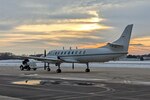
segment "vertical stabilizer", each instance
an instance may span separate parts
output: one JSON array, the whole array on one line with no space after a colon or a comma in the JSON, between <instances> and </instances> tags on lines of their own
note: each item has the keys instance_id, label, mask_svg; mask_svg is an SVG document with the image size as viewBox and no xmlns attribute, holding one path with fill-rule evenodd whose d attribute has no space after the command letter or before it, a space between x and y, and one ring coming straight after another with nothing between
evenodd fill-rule
<instances>
[{"instance_id":1,"label":"vertical stabilizer","mask_svg":"<svg viewBox=\"0 0 150 100\"><path fill-rule=\"evenodd\" d=\"M121 45L123 46L123 50L126 51L128 51L129 44L132 30L133 24L129 25L124 29L124 30L120 38L112 43L116 44Z\"/></svg>"}]
</instances>

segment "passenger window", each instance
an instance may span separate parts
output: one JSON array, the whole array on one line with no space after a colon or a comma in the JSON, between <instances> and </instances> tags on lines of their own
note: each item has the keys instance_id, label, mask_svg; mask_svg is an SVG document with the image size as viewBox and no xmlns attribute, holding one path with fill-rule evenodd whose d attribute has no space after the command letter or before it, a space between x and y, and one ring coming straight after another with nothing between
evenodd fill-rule
<instances>
[{"instance_id":1,"label":"passenger window","mask_svg":"<svg viewBox=\"0 0 150 100\"><path fill-rule=\"evenodd\" d=\"M70 54L70 51L68 51L68 54Z\"/></svg>"},{"instance_id":2,"label":"passenger window","mask_svg":"<svg viewBox=\"0 0 150 100\"><path fill-rule=\"evenodd\" d=\"M55 52L55 55L57 55L57 52Z\"/></svg>"},{"instance_id":3,"label":"passenger window","mask_svg":"<svg viewBox=\"0 0 150 100\"><path fill-rule=\"evenodd\" d=\"M63 50L61 53L62 56L63 52Z\"/></svg>"},{"instance_id":4,"label":"passenger window","mask_svg":"<svg viewBox=\"0 0 150 100\"><path fill-rule=\"evenodd\" d=\"M66 51L63 53L66 54Z\"/></svg>"},{"instance_id":5,"label":"passenger window","mask_svg":"<svg viewBox=\"0 0 150 100\"><path fill-rule=\"evenodd\" d=\"M72 55L74 52L75 51L72 51Z\"/></svg>"},{"instance_id":6,"label":"passenger window","mask_svg":"<svg viewBox=\"0 0 150 100\"><path fill-rule=\"evenodd\" d=\"M87 52L85 51L82 53L85 54Z\"/></svg>"},{"instance_id":7,"label":"passenger window","mask_svg":"<svg viewBox=\"0 0 150 100\"><path fill-rule=\"evenodd\" d=\"M78 53L81 54L83 52L81 51Z\"/></svg>"},{"instance_id":8,"label":"passenger window","mask_svg":"<svg viewBox=\"0 0 150 100\"><path fill-rule=\"evenodd\" d=\"M77 54L79 52L77 51L74 53Z\"/></svg>"},{"instance_id":9,"label":"passenger window","mask_svg":"<svg viewBox=\"0 0 150 100\"><path fill-rule=\"evenodd\" d=\"M52 55L55 55L55 52L52 52Z\"/></svg>"}]
</instances>

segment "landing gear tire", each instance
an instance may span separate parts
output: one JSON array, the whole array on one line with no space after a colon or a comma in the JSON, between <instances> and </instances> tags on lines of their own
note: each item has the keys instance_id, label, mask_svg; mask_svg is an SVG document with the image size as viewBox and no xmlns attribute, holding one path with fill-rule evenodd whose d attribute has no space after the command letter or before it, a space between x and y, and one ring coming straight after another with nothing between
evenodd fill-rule
<instances>
[{"instance_id":1,"label":"landing gear tire","mask_svg":"<svg viewBox=\"0 0 150 100\"><path fill-rule=\"evenodd\" d=\"M37 68L33 68L34 72Z\"/></svg>"},{"instance_id":2,"label":"landing gear tire","mask_svg":"<svg viewBox=\"0 0 150 100\"><path fill-rule=\"evenodd\" d=\"M50 71L52 69L48 68L47 67L47 71Z\"/></svg>"},{"instance_id":3,"label":"landing gear tire","mask_svg":"<svg viewBox=\"0 0 150 100\"><path fill-rule=\"evenodd\" d=\"M61 69L57 69L56 71L57 73L61 73Z\"/></svg>"},{"instance_id":4,"label":"landing gear tire","mask_svg":"<svg viewBox=\"0 0 150 100\"><path fill-rule=\"evenodd\" d=\"M20 67L21 72L22 71L24 70L24 69L22 65Z\"/></svg>"},{"instance_id":5,"label":"landing gear tire","mask_svg":"<svg viewBox=\"0 0 150 100\"><path fill-rule=\"evenodd\" d=\"M29 71L32 69L28 66L27 69Z\"/></svg>"},{"instance_id":6,"label":"landing gear tire","mask_svg":"<svg viewBox=\"0 0 150 100\"><path fill-rule=\"evenodd\" d=\"M87 68L85 71L86 72L90 72L90 69Z\"/></svg>"}]
</instances>

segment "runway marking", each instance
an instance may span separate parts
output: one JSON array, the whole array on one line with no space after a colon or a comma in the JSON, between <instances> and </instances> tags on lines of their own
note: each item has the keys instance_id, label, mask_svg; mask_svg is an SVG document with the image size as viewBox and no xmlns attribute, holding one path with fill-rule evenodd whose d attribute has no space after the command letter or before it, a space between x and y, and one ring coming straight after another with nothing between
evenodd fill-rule
<instances>
[{"instance_id":1,"label":"runway marking","mask_svg":"<svg viewBox=\"0 0 150 100\"><path fill-rule=\"evenodd\" d=\"M93 94L94 92L92 94L91 93L83 93L83 92L73 92L73 91L56 90L57 89L53 90L53 89L37 88L37 87L36 88L33 88L34 87L16 86L16 85L4 85L4 84L0 84L2 86L18 87L18 88L22 88L23 87L23 88L28 88L28 89L35 89L35 90L44 90L44 91L49 91L51 92L54 91L54 92L62 92L63 93L63 92L66 92L66 93L73 93L73 94L77 94L77 96L72 96L72 97L65 97L64 99L61 98L61 99L58 98L58 100L65 100L66 98L83 98L83 97L94 97L94 96L99 96L99 94ZM87 95L87 96L80 96L80 97L78 96L78 94L81 94L81 95ZM78 97L77 97L78 96Z\"/></svg>"},{"instance_id":2,"label":"runway marking","mask_svg":"<svg viewBox=\"0 0 150 100\"><path fill-rule=\"evenodd\" d=\"M65 98L57 99L58 100L62 100L75 99L83 98L90 97L95 97L93 96L80 96L76 97L78 96L74 96L72 97Z\"/></svg>"},{"instance_id":3,"label":"runway marking","mask_svg":"<svg viewBox=\"0 0 150 100\"><path fill-rule=\"evenodd\" d=\"M124 99L129 100L137 100L137 98L131 98L133 97L129 98L131 97L125 97L115 96L117 97L112 96L110 97L114 99L115 98L121 100L123 99L124 100Z\"/></svg>"},{"instance_id":4,"label":"runway marking","mask_svg":"<svg viewBox=\"0 0 150 100\"><path fill-rule=\"evenodd\" d=\"M45 95L32 96L26 96L21 98L27 99L37 97L35 98L40 97L44 97L55 96L56 94L47 94ZM58 95L59 95L59 93L57 94Z\"/></svg>"},{"instance_id":5,"label":"runway marking","mask_svg":"<svg viewBox=\"0 0 150 100\"><path fill-rule=\"evenodd\" d=\"M97 94L99 93L103 93L107 92L111 90L113 90L113 89L106 87L104 87L108 90L99 92L88 93L92 95L88 96L90 95L86 96L77 96L79 97L75 96L74 96L66 98L56 99L58 100L62 100L75 99L84 98L91 97L95 97L104 96L106 94Z\"/></svg>"},{"instance_id":6,"label":"runway marking","mask_svg":"<svg viewBox=\"0 0 150 100\"><path fill-rule=\"evenodd\" d=\"M66 98L74 96L78 96L79 95L75 95L71 94L73 95L66 95L53 97L51 97L59 100L60 99L63 100L61 99Z\"/></svg>"},{"instance_id":7,"label":"runway marking","mask_svg":"<svg viewBox=\"0 0 150 100\"><path fill-rule=\"evenodd\" d=\"M114 92L115 90L115 89L107 87L103 87L107 90L105 91L97 92L93 92L96 94L109 92Z\"/></svg>"},{"instance_id":8,"label":"runway marking","mask_svg":"<svg viewBox=\"0 0 150 100\"><path fill-rule=\"evenodd\" d=\"M59 100L67 100L71 99L69 100L74 99L78 99L92 97L100 97L105 95L107 94L102 94L98 95L94 95L88 96L90 95L86 96L81 96L75 97L77 96L65 98L61 99L63 98L60 99L56 99ZM111 96L111 98L115 99L113 98L122 99L133 100L137 100L137 98L131 98L133 97L129 98L131 97L125 97L115 96L117 97ZM107 97L106 96L106 98L107 98Z\"/></svg>"},{"instance_id":9,"label":"runway marking","mask_svg":"<svg viewBox=\"0 0 150 100\"><path fill-rule=\"evenodd\" d=\"M24 100L22 99L13 97L5 96L0 95L0 99L3 100Z\"/></svg>"}]
</instances>

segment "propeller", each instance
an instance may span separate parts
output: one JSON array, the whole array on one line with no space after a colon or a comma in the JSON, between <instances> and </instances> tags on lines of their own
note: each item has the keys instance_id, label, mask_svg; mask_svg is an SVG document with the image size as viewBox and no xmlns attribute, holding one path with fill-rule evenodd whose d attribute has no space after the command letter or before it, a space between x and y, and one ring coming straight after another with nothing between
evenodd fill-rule
<instances>
[{"instance_id":1,"label":"propeller","mask_svg":"<svg viewBox=\"0 0 150 100\"><path fill-rule=\"evenodd\" d=\"M44 62L44 70L46 70L46 62ZM44 57L46 57L46 50L44 50Z\"/></svg>"},{"instance_id":2,"label":"propeller","mask_svg":"<svg viewBox=\"0 0 150 100\"><path fill-rule=\"evenodd\" d=\"M72 63L72 68L74 71L74 63Z\"/></svg>"}]
</instances>

